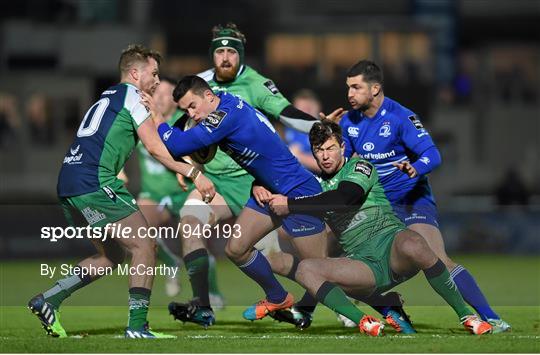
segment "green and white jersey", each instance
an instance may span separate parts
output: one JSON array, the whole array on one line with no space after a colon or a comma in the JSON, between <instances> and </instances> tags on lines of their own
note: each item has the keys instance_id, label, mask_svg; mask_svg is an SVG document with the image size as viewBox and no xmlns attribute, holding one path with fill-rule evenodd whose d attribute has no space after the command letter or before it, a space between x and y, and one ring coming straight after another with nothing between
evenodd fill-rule
<instances>
[{"instance_id":1,"label":"green and white jersey","mask_svg":"<svg viewBox=\"0 0 540 355\"><path fill-rule=\"evenodd\" d=\"M141 103L140 91L134 85L122 83L109 88L102 93L100 98L87 112L78 130L74 142L70 147L64 158L57 185L57 192L60 197L76 196L96 191L105 186L115 181L119 172L131 154L138 141L137 129L150 115L149 111Z\"/></svg>"},{"instance_id":2,"label":"green and white jersey","mask_svg":"<svg viewBox=\"0 0 540 355\"><path fill-rule=\"evenodd\" d=\"M143 144L139 141L137 147L141 177L141 193L145 192L150 194L152 196L162 197L171 195L182 191L177 180L176 173L170 170L166 167L149 153ZM173 125L180 117L184 113L178 109L167 122L169 125Z\"/></svg>"},{"instance_id":3,"label":"green and white jersey","mask_svg":"<svg viewBox=\"0 0 540 355\"><path fill-rule=\"evenodd\" d=\"M245 65L240 68L239 73L234 81L223 83L215 81L215 70L211 69L199 74L200 77L207 81L214 92L227 92L236 95L258 110L277 120L281 111L291 103L279 92L272 80L264 77L248 66ZM218 148L217 154L211 162L205 165L205 170L211 174L218 175L238 176L248 174L235 161Z\"/></svg>"},{"instance_id":4,"label":"green and white jersey","mask_svg":"<svg viewBox=\"0 0 540 355\"><path fill-rule=\"evenodd\" d=\"M325 220L337 236L342 247L346 254L352 254L359 245L374 238L405 229L405 225L396 217L379 181L377 172L372 164L358 157L354 157L347 161L339 172L329 180L320 180L323 191L336 190L340 182L346 181L358 184L365 192L366 196L365 200L361 206L352 206L345 211L329 211L325 213Z\"/></svg>"}]
</instances>

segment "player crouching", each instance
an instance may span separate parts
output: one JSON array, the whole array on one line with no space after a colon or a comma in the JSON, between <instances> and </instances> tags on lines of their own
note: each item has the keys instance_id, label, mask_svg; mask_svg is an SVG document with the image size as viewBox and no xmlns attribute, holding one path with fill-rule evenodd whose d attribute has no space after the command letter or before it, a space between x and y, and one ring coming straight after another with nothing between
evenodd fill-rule
<instances>
[{"instance_id":1,"label":"player crouching","mask_svg":"<svg viewBox=\"0 0 540 355\"><path fill-rule=\"evenodd\" d=\"M395 216L379 182L376 170L370 163L357 157L347 160L343 157L344 149L341 128L333 122L325 121L314 125L310 132L310 141L315 159L322 172L321 186L324 192L318 195L295 197L273 195L268 202L275 215L282 216L292 213L307 213L323 217L338 239L346 257L321 259L306 259L301 261L296 272L296 278L319 302L356 323L361 332L373 336L383 335L384 324L380 320L365 314L348 299L347 295L356 298L368 297L373 294L380 294L409 279L422 269L432 288L452 307L467 330L478 335L492 332L492 326L475 315L465 303L444 264L435 254L420 235L409 229Z\"/></svg>"}]
</instances>

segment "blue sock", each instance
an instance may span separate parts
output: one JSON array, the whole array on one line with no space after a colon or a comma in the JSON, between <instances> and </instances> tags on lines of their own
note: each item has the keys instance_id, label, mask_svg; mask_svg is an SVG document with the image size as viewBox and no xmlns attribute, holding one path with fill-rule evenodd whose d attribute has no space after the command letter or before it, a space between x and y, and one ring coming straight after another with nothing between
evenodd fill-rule
<instances>
[{"instance_id":1,"label":"blue sock","mask_svg":"<svg viewBox=\"0 0 540 355\"><path fill-rule=\"evenodd\" d=\"M267 300L273 303L280 303L284 301L287 295L287 292L275 277L269 263L262 253L255 249L250 259L244 264L238 267L248 276L260 285L263 289L266 295Z\"/></svg>"},{"instance_id":2,"label":"blue sock","mask_svg":"<svg viewBox=\"0 0 540 355\"><path fill-rule=\"evenodd\" d=\"M466 302L474 308L483 320L492 319L500 319L500 317L494 312L471 274L461 265L457 265L450 274L458 289Z\"/></svg>"}]
</instances>

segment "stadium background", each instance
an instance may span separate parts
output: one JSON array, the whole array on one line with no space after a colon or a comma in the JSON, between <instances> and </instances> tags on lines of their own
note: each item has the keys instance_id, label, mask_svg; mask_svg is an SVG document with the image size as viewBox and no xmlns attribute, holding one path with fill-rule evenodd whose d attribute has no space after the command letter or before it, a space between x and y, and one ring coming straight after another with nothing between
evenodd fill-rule
<instances>
[{"instance_id":1,"label":"stadium background","mask_svg":"<svg viewBox=\"0 0 540 355\"><path fill-rule=\"evenodd\" d=\"M50 284L50 280L37 276L39 262L74 261L73 257L87 255L93 248L85 241L51 243L38 238L41 226L65 225L61 211L56 205L56 181L61 161L86 110L104 89L118 80L116 69L119 53L130 43L141 43L158 50L166 57L160 72L175 76L200 72L210 67L208 51L212 25L234 21L247 36L246 63L272 79L288 99L300 88L311 88L320 96L325 113L346 103L345 70L362 57L381 63L385 73L385 93L418 113L442 153L443 165L429 176L442 214L440 220L448 252L469 267L495 305L539 306L540 302L540 106L540 31L540 0L389 0L381 1L337 0L317 2L304 0L233 1L229 2L208 0L203 2L116 0L23 0L5 3L0 14L0 208L1 306L22 305L33 292ZM99 304L95 294L113 294L114 281L103 281L90 295L73 297L74 305ZM139 188L136 154L128 161L129 188L135 195ZM221 260L224 286L242 277L226 260ZM226 293L232 303L247 302L240 294L252 292L247 278L234 292ZM439 304L435 297L416 294L412 304ZM108 299L104 304L125 304L124 284L118 288L118 298ZM167 304L164 295L153 297L156 304ZM222 255L222 244L213 242L212 249ZM414 291L419 280L408 289Z\"/></svg>"}]
</instances>

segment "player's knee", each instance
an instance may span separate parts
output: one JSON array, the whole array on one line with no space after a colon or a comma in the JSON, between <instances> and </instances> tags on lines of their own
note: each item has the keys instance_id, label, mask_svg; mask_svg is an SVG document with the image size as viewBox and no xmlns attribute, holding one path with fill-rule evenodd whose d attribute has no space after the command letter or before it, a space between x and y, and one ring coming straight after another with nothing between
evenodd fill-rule
<instances>
[{"instance_id":1,"label":"player's knee","mask_svg":"<svg viewBox=\"0 0 540 355\"><path fill-rule=\"evenodd\" d=\"M133 240L135 241L129 245L127 249L131 254L146 255L155 257L157 254L157 244L155 239L149 238L138 238Z\"/></svg>"},{"instance_id":2,"label":"player's knee","mask_svg":"<svg viewBox=\"0 0 540 355\"><path fill-rule=\"evenodd\" d=\"M248 250L248 249L235 239L230 239L225 248L225 252L229 259L236 262L241 261L243 257L247 254Z\"/></svg>"},{"instance_id":3,"label":"player's knee","mask_svg":"<svg viewBox=\"0 0 540 355\"><path fill-rule=\"evenodd\" d=\"M401 238L400 244L400 250L401 254L405 256L411 260L417 260L429 255L429 256L434 253L429 247L423 237L416 233L412 232Z\"/></svg>"},{"instance_id":4,"label":"player's knee","mask_svg":"<svg viewBox=\"0 0 540 355\"><path fill-rule=\"evenodd\" d=\"M295 275L296 281L304 285L306 282L315 271L316 270L316 266L312 260L308 259L304 260L302 260L299 264Z\"/></svg>"}]
</instances>

